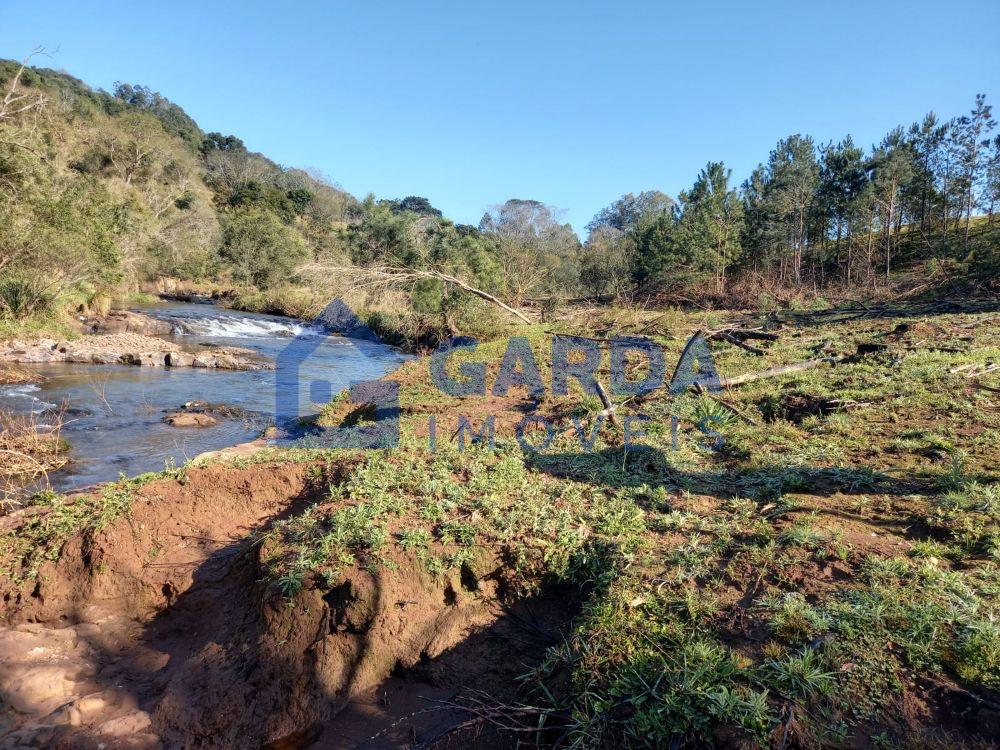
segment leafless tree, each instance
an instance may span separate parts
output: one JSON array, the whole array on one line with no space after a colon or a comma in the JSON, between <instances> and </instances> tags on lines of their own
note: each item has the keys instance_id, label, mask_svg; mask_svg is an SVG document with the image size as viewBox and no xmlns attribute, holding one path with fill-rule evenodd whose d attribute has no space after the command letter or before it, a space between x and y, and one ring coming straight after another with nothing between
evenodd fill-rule
<instances>
[{"instance_id":1,"label":"leafless tree","mask_svg":"<svg viewBox=\"0 0 1000 750\"><path fill-rule=\"evenodd\" d=\"M25 91L21 83L23 75L31 59L36 56L48 54L43 47L37 47L24 59L8 86L0 102L0 125L12 124L28 114L42 112L49 100L45 93L34 91ZM19 140L13 140L2 137L4 132L0 129L0 144L22 149L36 155L34 149Z\"/></svg>"},{"instance_id":2,"label":"leafless tree","mask_svg":"<svg viewBox=\"0 0 1000 750\"><path fill-rule=\"evenodd\" d=\"M220 187L230 193L252 181L263 181L274 174L274 168L258 155L241 150L225 151L216 150L206 155L205 162L213 181Z\"/></svg>"},{"instance_id":3,"label":"leafless tree","mask_svg":"<svg viewBox=\"0 0 1000 750\"><path fill-rule=\"evenodd\" d=\"M21 80L30 60L34 57L41 54L47 54L43 47L38 47L23 60L18 70L12 79L4 96L0 103L0 121L12 120L25 113L43 108L49 100L42 92L25 92L21 86Z\"/></svg>"},{"instance_id":4,"label":"leafless tree","mask_svg":"<svg viewBox=\"0 0 1000 750\"><path fill-rule=\"evenodd\" d=\"M105 141L108 156L114 169L126 184L130 184L135 177L148 168L152 160L160 151L160 145L152 123L139 113L131 113L122 117L121 128L122 134L113 134L108 136Z\"/></svg>"}]
</instances>

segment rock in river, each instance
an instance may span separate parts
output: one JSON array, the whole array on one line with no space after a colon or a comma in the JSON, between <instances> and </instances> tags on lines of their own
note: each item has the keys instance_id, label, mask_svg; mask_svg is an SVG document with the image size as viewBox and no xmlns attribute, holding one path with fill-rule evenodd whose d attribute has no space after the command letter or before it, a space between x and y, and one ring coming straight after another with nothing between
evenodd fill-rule
<instances>
[{"instance_id":1,"label":"rock in river","mask_svg":"<svg viewBox=\"0 0 1000 750\"><path fill-rule=\"evenodd\" d=\"M209 427L218 424L218 420L209 414L200 412L189 412L181 411L171 413L164 417L163 421L172 426L177 427Z\"/></svg>"}]
</instances>

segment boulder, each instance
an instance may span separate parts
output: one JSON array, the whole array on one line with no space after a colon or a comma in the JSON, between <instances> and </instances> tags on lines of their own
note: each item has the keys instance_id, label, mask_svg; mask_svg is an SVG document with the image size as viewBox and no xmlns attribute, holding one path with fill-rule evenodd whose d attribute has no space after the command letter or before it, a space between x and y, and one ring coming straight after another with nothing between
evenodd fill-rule
<instances>
[{"instance_id":1,"label":"boulder","mask_svg":"<svg viewBox=\"0 0 1000 750\"><path fill-rule=\"evenodd\" d=\"M173 325L166 321L157 319L142 313L126 311L114 311L104 316L84 318L84 324L89 331L93 333L111 334L130 333L147 336L170 335L173 331Z\"/></svg>"},{"instance_id":2,"label":"boulder","mask_svg":"<svg viewBox=\"0 0 1000 750\"><path fill-rule=\"evenodd\" d=\"M142 366L162 367L166 366L167 352L144 352L137 355L138 364Z\"/></svg>"},{"instance_id":3,"label":"boulder","mask_svg":"<svg viewBox=\"0 0 1000 750\"><path fill-rule=\"evenodd\" d=\"M195 357L194 355L186 352L171 352L167 354L166 363L168 367L191 367L194 365Z\"/></svg>"},{"instance_id":4,"label":"boulder","mask_svg":"<svg viewBox=\"0 0 1000 750\"><path fill-rule=\"evenodd\" d=\"M209 414L200 412L174 412L164 417L163 421L168 424L174 427L209 427L218 424L218 420Z\"/></svg>"},{"instance_id":5,"label":"boulder","mask_svg":"<svg viewBox=\"0 0 1000 750\"><path fill-rule=\"evenodd\" d=\"M207 354L200 354L195 357L192 366L198 368L216 368L218 365L218 360L215 356Z\"/></svg>"}]
</instances>

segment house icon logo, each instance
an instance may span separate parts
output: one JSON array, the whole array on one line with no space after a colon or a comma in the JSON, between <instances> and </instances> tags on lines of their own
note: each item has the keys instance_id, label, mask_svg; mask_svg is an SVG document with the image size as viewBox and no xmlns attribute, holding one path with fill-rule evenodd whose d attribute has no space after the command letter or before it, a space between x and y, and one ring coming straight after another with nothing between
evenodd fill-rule
<instances>
[{"instance_id":1,"label":"house icon logo","mask_svg":"<svg viewBox=\"0 0 1000 750\"><path fill-rule=\"evenodd\" d=\"M297 335L279 354L276 361L275 388L275 425L283 435L276 441L283 446L327 448L384 448L398 445L400 435L399 418L399 384L392 381L376 380L351 383L348 392L351 403L374 409L374 419L366 423L331 427L322 427L307 419L310 405L330 403L335 392L330 381L318 380L303 382L302 365L326 342L335 337L343 337L366 357L385 356L385 344L341 299L335 299L314 319L313 324Z\"/></svg>"}]
</instances>

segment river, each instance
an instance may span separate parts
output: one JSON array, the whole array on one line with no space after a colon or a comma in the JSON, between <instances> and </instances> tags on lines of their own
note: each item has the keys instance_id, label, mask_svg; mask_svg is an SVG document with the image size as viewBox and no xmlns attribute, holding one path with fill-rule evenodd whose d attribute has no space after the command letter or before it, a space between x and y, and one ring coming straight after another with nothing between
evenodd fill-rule
<instances>
[{"instance_id":1,"label":"river","mask_svg":"<svg viewBox=\"0 0 1000 750\"><path fill-rule=\"evenodd\" d=\"M62 435L70 445L70 467L49 477L54 490L66 492L126 476L163 469L170 461L179 466L201 453L254 439L272 421L277 397L275 370L243 371L72 364L27 365L46 379L43 384L0 387L0 410L34 413L42 426L61 411L63 420ZM275 316L239 312L204 304L164 303L137 310L174 324L174 334L161 337L179 344L186 350L197 351L207 344L248 348L273 361L291 341L315 336L316 346L301 365L298 379L276 378L307 395L309 382L329 381L333 393L346 389L352 382L377 379L397 368L408 356L393 348L365 342L361 345L301 321ZM201 428L176 428L162 422L163 415L195 400L237 407L257 415L251 418L221 419L217 425Z\"/></svg>"}]
</instances>

